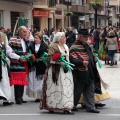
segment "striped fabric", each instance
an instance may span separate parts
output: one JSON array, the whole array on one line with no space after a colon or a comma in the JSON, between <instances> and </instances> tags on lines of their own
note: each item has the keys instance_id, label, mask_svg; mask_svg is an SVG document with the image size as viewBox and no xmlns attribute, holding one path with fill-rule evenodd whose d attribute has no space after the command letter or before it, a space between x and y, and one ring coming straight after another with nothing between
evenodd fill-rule
<instances>
[{"instance_id":1,"label":"striped fabric","mask_svg":"<svg viewBox=\"0 0 120 120\"><path fill-rule=\"evenodd\" d=\"M22 48L21 41L20 39L12 38L11 40L10 38L9 44L16 54L22 56L20 55L24 55ZM12 59L11 60L10 71L12 72L16 71L14 72L25 71L24 63L19 62L18 60Z\"/></svg>"},{"instance_id":2,"label":"striped fabric","mask_svg":"<svg viewBox=\"0 0 120 120\"><path fill-rule=\"evenodd\" d=\"M94 79L91 78L88 68L87 68L83 66L75 66L73 72L72 70L73 74L74 82L81 83L86 83L87 84L94 80ZM81 61L88 61L89 57L88 58L88 53L87 52L81 43L82 42L80 42L76 40L74 44L71 46L70 51L70 57L71 57L78 60L79 59Z\"/></svg>"},{"instance_id":3,"label":"striped fabric","mask_svg":"<svg viewBox=\"0 0 120 120\"><path fill-rule=\"evenodd\" d=\"M71 45L70 52L70 56L75 59L79 59L81 61L88 61L88 54L82 44L81 45L79 41L76 41L73 45L72 47ZM79 70L83 71L87 71L89 69L84 67L85 66L80 67L76 66L73 68Z\"/></svg>"},{"instance_id":4,"label":"striped fabric","mask_svg":"<svg viewBox=\"0 0 120 120\"><path fill-rule=\"evenodd\" d=\"M13 85L23 85L27 86L28 84L27 77L28 71L28 67L27 63L23 63L17 60L13 59L11 59L10 72L11 70L10 77L10 83L11 87ZM16 38L13 38L9 40L9 44L16 54L22 56L20 55L25 55L25 53L23 53L22 44L21 45L21 40Z\"/></svg>"}]
</instances>

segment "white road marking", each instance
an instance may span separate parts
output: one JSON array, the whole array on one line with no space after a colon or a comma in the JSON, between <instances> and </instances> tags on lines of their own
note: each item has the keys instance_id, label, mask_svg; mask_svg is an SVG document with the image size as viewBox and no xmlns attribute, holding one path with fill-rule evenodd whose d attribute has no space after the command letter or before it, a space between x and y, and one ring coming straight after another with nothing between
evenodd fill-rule
<instances>
[{"instance_id":1,"label":"white road marking","mask_svg":"<svg viewBox=\"0 0 120 120\"><path fill-rule=\"evenodd\" d=\"M100 116L120 116L120 114L97 114Z\"/></svg>"},{"instance_id":2,"label":"white road marking","mask_svg":"<svg viewBox=\"0 0 120 120\"><path fill-rule=\"evenodd\" d=\"M48 114L0 114L0 116L35 116L46 115L50 115Z\"/></svg>"},{"instance_id":3,"label":"white road marking","mask_svg":"<svg viewBox=\"0 0 120 120\"><path fill-rule=\"evenodd\" d=\"M44 116L49 115L53 115L51 114L0 114L0 116L39 116L44 115L42 116L46 115ZM120 116L120 114L98 114L98 116L116 116L116 117Z\"/></svg>"}]
</instances>

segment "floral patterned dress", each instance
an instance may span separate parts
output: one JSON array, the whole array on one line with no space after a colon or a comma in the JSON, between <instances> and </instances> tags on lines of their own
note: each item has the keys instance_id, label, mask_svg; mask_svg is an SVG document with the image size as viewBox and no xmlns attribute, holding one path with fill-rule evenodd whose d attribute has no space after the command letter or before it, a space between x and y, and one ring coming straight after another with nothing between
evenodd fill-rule
<instances>
[{"instance_id":1,"label":"floral patterned dress","mask_svg":"<svg viewBox=\"0 0 120 120\"><path fill-rule=\"evenodd\" d=\"M46 108L41 106L40 107L41 109L45 108L43 109L52 110L50 109L55 110L71 110L73 107L73 78L72 73L73 72L69 71L66 73L65 74L62 66L60 68L59 78L58 76L57 84L53 83L52 76L52 68L51 66L48 70L48 76L46 82ZM66 58L69 62L69 51L67 45L64 45L64 46L66 50L66 52L61 49L59 45L58 47L59 49L61 54L66 56Z\"/></svg>"}]
</instances>

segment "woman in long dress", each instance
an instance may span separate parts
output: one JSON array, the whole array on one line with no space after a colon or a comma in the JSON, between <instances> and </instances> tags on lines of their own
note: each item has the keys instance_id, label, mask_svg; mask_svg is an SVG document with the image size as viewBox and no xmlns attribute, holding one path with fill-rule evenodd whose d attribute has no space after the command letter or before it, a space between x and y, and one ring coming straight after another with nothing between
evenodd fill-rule
<instances>
[{"instance_id":1,"label":"woman in long dress","mask_svg":"<svg viewBox=\"0 0 120 120\"><path fill-rule=\"evenodd\" d=\"M31 42L30 47L29 45L29 50L30 50L32 55L33 53L36 59L35 62L31 67L30 65L30 69L28 77L28 82L29 84L27 88L27 92L26 90L28 96L31 97L35 98L36 99L35 102L40 102L40 96L42 88L43 80L43 76L45 72L46 68L46 66L44 62L42 61L41 57L44 52L48 52L48 47L44 41L43 42L43 38L42 34L38 33L35 33L34 36L34 42Z\"/></svg>"},{"instance_id":2,"label":"woman in long dress","mask_svg":"<svg viewBox=\"0 0 120 120\"><path fill-rule=\"evenodd\" d=\"M101 60L105 61L105 64L109 64L109 61L108 54L105 48L106 43L107 39L107 35L109 31L109 28L107 27L106 26L102 32L101 31L100 38L100 46L98 51L99 57Z\"/></svg>"},{"instance_id":3,"label":"woman in long dress","mask_svg":"<svg viewBox=\"0 0 120 120\"><path fill-rule=\"evenodd\" d=\"M63 56L65 56L66 60L69 61L69 50L66 44L66 40L64 32L57 32L55 35L54 39L49 49L47 63L47 67L46 71L43 85L43 89L41 98L40 103L40 109L45 109L49 111L50 112L54 113L54 111L59 110L65 111L63 112L66 114L74 114L71 110L73 107L73 79L72 72L70 71L66 71L64 68L64 64L62 63L53 61L52 56L56 54L56 53L60 53Z\"/></svg>"},{"instance_id":4,"label":"woman in long dress","mask_svg":"<svg viewBox=\"0 0 120 120\"><path fill-rule=\"evenodd\" d=\"M0 101L2 98L3 102L3 106L11 105L14 103L9 101L11 97L11 90L9 80L8 69L10 69L6 67L8 67L7 59L5 54L6 54L5 50L5 46L1 43L3 43L3 33L0 32Z\"/></svg>"}]
</instances>

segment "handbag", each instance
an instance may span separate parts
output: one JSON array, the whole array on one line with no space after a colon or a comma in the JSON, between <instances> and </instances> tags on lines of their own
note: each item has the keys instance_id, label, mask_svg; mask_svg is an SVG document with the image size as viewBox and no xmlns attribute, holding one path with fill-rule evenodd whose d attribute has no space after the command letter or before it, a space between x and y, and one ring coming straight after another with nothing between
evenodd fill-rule
<instances>
[{"instance_id":1,"label":"handbag","mask_svg":"<svg viewBox=\"0 0 120 120\"><path fill-rule=\"evenodd\" d=\"M116 61L119 61L120 59L120 54L119 53L115 53L114 55L114 59L112 60Z\"/></svg>"}]
</instances>

